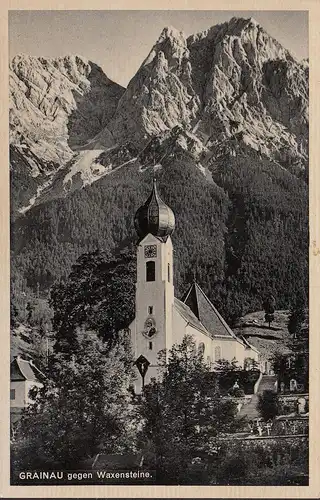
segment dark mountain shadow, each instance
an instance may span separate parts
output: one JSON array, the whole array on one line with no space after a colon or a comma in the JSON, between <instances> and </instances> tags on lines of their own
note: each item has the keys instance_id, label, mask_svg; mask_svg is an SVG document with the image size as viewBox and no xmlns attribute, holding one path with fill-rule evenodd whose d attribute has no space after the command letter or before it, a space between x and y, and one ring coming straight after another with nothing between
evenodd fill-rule
<instances>
[{"instance_id":1,"label":"dark mountain shadow","mask_svg":"<svg viewBox=\"0 0 320 500\"><path fill-rule=\"evenodd\" d=\"M91 71L87 78L91 84L89 89L83 85L83 95L77 91L73 91L73 95L77 105L77 107L71 114L69 118L68 125L69 140L68 141L69 147L73 150L77 150L83 146L104 129L114 114L119 100L126 89L108 78L100 67L89 60Z\"/></svg>"}]
</instances>

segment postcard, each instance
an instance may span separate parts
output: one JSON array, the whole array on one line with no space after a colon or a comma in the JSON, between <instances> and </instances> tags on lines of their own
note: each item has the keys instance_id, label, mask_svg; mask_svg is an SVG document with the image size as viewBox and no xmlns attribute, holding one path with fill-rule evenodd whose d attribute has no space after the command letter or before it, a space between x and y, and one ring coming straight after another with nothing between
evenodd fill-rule
<instances>
[{"instance_id":1,"label":"postcard","mask_svg":"<svg viewBox=\"0 0 320 500\"><path fill-rule=\"evenodd\" d=\"M3 474L0 494L7 498L176 497L315 498L319 492L318 453L319 393L317 298L320 255L318 145L319 98L317 68L319 9L311 2L271 4L237 2L225 9L223 3L160 5L58 4L10 2L1 21L3 86L2 141L3 315L2 402L7 411L1 432Z\"/></svg>"}]
</instances>

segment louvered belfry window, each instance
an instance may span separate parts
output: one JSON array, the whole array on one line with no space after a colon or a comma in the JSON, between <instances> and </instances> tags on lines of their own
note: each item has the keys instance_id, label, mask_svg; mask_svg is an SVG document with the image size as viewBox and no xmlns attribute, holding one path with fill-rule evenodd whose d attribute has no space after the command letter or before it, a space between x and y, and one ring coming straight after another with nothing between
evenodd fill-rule
<instances>
[{"instance_id":1,"label":"louvered belfry window","mask_svg":"<svg viewBox=\"0 0 320 500\"><path fill-rule=\"evenodd\" d=\"M148 261L146 264L146 281L148 282L155 281L155 262L153 261Z\"/></svg>"}]
</instances>

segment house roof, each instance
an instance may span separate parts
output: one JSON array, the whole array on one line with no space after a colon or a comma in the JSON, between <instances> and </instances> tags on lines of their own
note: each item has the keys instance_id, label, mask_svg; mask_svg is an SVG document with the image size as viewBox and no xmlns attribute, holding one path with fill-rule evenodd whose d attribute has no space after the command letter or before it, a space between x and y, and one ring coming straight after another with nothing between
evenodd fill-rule
<instances>
[{"instance_id":1,"label":"house roof","mask_svg":"<svg viewBox=\"0 0 320 500\"><path fill-rule=\"evenodd\" d=\"M182 301L191 311L196 318L211 335L213 337L219 336L233 338L241 342L236 336L203 291L198 284L194 282L185 295Z\"/></svg>"},{"instance_id":2,"label":"house roof","mask_svg":"<svg viewBox=\"0 0 320 500\"><path fill-rule=\"evenodd\" d=\"M39 381L45 378L45 375L35 366L31 360L24 360L19 355L13 359L10 365L10 377L11 381L23 381L27 380L32 381Z\"/></svg>"}]
</instances>

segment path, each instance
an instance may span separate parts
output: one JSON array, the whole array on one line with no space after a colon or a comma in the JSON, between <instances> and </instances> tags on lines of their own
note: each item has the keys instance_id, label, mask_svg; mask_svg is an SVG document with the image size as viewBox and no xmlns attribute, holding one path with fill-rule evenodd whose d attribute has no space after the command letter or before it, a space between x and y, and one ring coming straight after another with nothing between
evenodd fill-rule
<instances>
[{"instance_id":1,"label":"path","mask_svg":"<svg viewBox=\"0 0 320 500\"><path fill-rule=\"evenodd\" d=\"M256 407L258 402L258 394L262 394L266 390L270 390L275 391L275 384L277 380L277 377L272 375L263 375L256 394L253 395L251 401L247 404L243 405L239 413L239 417L247 416L248 420L253 420L259 418L259 413Z\"/></svg>"}]
</instances>

